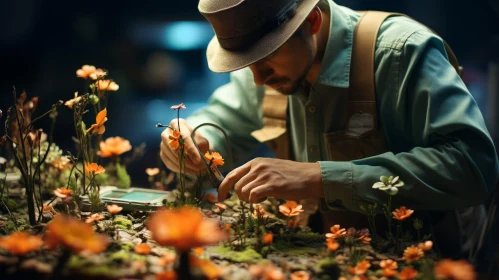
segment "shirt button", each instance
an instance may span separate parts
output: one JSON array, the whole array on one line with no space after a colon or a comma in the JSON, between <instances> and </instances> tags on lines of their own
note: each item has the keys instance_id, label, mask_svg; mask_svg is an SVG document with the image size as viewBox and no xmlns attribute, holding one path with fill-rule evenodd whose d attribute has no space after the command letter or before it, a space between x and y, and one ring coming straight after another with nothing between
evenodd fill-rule
<instances>
[{"instance_id":1,"label":"shirt button","mask_svg":"<svg viewBox=\"0 0 499 280\"><path fill-rule=\"evenodd\" d=\"M317 146L313 145L314 146L309 146L308 151L314 153L312 152L316 152L318 150Z\"/></svg>"},{"instance_id":2,"label":"shirt button","mask_svg":"<svg viewBox=\"0 0 499 280\"><path fill-rule=\"evenodd\" d=\"M314 106L309 106L308 108L308 112L313 114L314 113L316 112L316 107Z\"/></svg>"}]
</instances>

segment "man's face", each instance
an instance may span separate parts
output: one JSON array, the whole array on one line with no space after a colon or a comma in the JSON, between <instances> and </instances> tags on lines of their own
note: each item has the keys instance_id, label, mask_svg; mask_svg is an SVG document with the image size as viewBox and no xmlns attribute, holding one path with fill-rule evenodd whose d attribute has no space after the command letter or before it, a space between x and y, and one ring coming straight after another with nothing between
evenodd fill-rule
<instances>
[{"instance_id":1,"label":"man's face","mask_svg":"<svg viewBox=\"0 0 499 280\"><path fill-rule=\"evenodd\" d=\"M267 57L249 66L253 73L255 84L259 86L266 85L284 94L289 95L295 93L298 89L306 84L306 78L314 60L314 54L309 40L303 32L299 31L275 52Z\"/></svg>"}]
</instances>

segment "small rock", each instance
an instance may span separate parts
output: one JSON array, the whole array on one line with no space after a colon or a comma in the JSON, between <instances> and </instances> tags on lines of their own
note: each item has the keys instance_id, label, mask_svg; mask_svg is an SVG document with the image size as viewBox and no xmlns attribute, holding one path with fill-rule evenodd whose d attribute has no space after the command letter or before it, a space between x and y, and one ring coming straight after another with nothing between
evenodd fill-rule
<instances>
[{"instance_id":1,"label":"small rock","mask_svg":"<svg viewBox=\"0 0 499 280\"><path fill-rule=\"evenodd\" d=\"M34 270L41 273L46 274L48 274L52 272L52 266L48 264L41 262L35 259L27 259L29 260L25 260L21 265L22 270L23 269L30 270Z\"/></svg>"},{"instance_id":2,"label":"small rock","mask_svg":"<svg viewBox=\"0 0 499 280\"><path fill-rule=\"evenodd\" d=\"M138 231L140 231L146 226L142 223L136 223L138 224L133 224L133 227L132 225L133 230Z\"/></svg>"},{"instance_id":3,"label":"small rock","mask_svg":"<svg viewBox=\"0 0 499 280\"><path fill-rule=\"evenodd\" d=\"M138 237L134 238L133 238L132 242L134 245L138 245L142 243L142 239L140 238L136 238Z\"/></svg>"}]
</instances>

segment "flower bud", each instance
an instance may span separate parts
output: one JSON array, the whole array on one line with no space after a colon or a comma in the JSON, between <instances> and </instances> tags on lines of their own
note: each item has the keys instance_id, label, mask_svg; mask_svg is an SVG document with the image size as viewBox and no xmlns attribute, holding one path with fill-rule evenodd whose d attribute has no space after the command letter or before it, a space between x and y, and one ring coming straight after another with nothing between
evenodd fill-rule
<instances>
[{"instance_id":1,"label":"flower bud","mask_svg":"<svg viewBox=\"0 0 499 280\"><path fill-rule=\"evenodd\" d=\"M90 103L94 105L98 103L99 101L99 97L94 94L90 94L92 95L89 95L89 99Z\"/></svg>"}]
</instances>

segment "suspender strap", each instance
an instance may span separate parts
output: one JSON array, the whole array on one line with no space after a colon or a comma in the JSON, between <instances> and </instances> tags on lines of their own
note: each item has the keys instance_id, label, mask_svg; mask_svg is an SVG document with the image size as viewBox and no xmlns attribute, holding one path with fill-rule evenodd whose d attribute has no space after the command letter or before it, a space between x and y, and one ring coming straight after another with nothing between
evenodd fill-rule
<instances>
[{"instance_id":1,"label":"suspender strap","mask_svg":"<svg viewBox=\"0 0 499 280\"><path fill-rule=\"evenodd\" d=\"M364 13L363 13L356 26L353 37L353 45L351 62L349 95L348 99L351 101L368 101L375 102L375 86L374 75L375 71L374 66L374 55L378 31L382 23L390 14L389 13L375 12L369 11Z\"/></svg>"},{"instance_id":2,"label":"suspender strap","mask_svg":"<svg viewBox=\"0 0 499 280\"><path fill-rule=\"evenodd\" d=\"M392 13L376 11L359 11L361 16L354 32L353 51L351 65L349 100L354 101L375 101L375 87L374 78L375 80L374 57L378 31L381 25L386 18L392 16L408 16L398 13ZM462 76L463 70L450 46L443 40L449 61L456 70L459 75ZM432 32L436 34L434 31L427 27Z\"/></svg>"},{"instance_id":3,"label":"suspender strap","mask_svg":"<svg viewBox=\"0 0 499 280\"><path fill-rule=\"evenodd\" d=\"M251 135L262 143L267 142L270 147L274 152L276 157L282 159L290 159L290 152L289 139L286 126L287 120L288 97L279 93L270 87L266 87L265 93L262 104L263 118L263 128L252 132Z\"/></svg>"}]
</instances>

